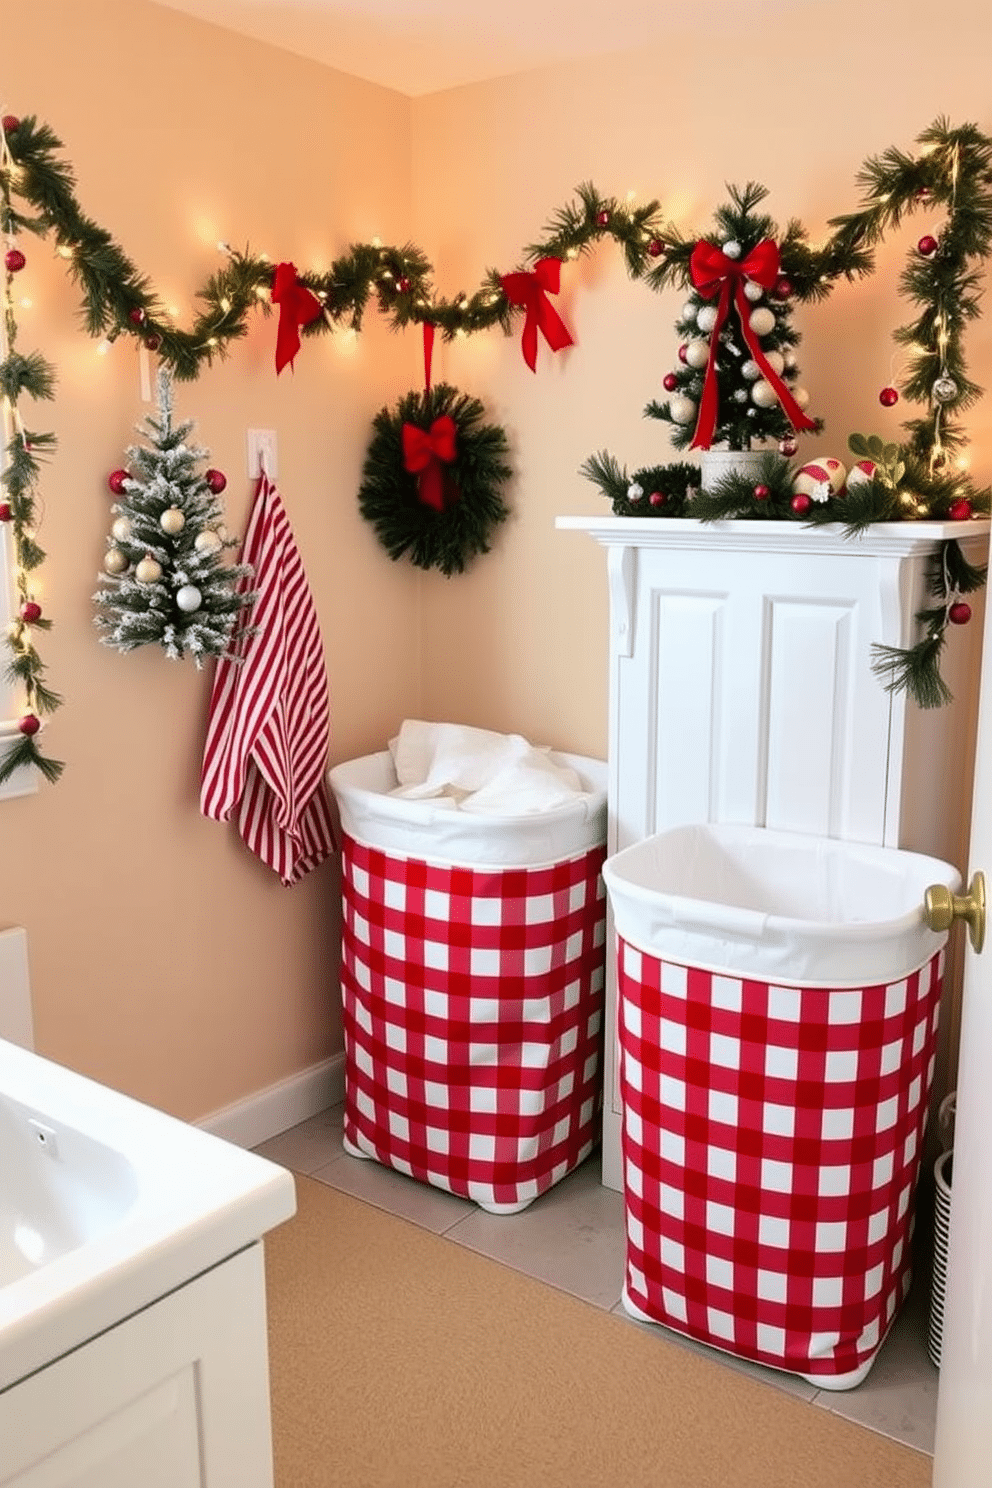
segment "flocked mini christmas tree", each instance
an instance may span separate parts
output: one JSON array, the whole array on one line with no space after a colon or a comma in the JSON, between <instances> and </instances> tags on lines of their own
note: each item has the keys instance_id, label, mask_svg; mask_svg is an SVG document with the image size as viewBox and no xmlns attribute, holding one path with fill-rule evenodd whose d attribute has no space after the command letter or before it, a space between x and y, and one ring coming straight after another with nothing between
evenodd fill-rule
<instances>
[{"instance_id":1,"label":"flocked mini christmas tree","mask_svg":"<svg viewBox=\"0 0 992 1488\"><path fill-rule=\"evenodd\" d=\"M199 668L208 657L225 655L237 612L255 596L237 589L238 582L251 575L251 568L225 562L225 550L235 544L227 537L220 495L227 483L219 469L198 470L209 451L186 443L193 421L174 423L170 374L162 367L157 377L157 415L149 414L139 428L149 444L127 449L128 468L113 471L107 482L118 498L112 508L114 519L103 562L105 586L93 596L98 609L95 619L104 643L124 653L150 643L160 643L172 660L190 656Z\"/></svg>"},{"instance_id":2,"label":"flocked mini christmas tree","mask_svg":"<svg viewBox=\"0 0 992 1488\"><path fill-rule=\"evenodd\" d=\"M646 414L670 423L673 447L707 449L716 444L744 451L769 440L778 441L782 454L795 454L794 432L820 427L803 412L809 396L797 383L798 371L795 349L800 339L791 321L792 284L781 270L773 220L755 210L767 193L762 185L750 183L743 188L729 187L731 200L715 212L716 231L695 244L689 266L689 297L684 304L675 328L679 336L678 363L662 380L669 399L648 404Z\"/></svg>"}]
</instances>

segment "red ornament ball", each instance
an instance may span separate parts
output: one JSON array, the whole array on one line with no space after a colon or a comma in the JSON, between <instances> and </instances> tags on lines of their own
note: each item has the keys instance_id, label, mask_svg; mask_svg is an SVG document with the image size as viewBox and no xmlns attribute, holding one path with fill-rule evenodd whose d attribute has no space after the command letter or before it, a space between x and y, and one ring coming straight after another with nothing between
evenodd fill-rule
<instances>
[{"instance_id":1,"label":"red ornament ball","mask_svg":"<svg viewBox=\"0 0 992 1488\"><path fill-rule=\"evenodd\" d=\"M129 472L125 469L115 469L109 476L107 482L110 490L115 494L121 494L124 489L124 483L129 477Z\"/></svg>"},{"instance_id":2,"label":"red ornament ball","mask_svg":"<svg viewBox=\"0 0 992 1488\"><path fill-rule=\"evenodd\" d=\"M679 360L683 363L687 363L687 344L684 343L678 347L678 354Z\"/></svg>"},{"instance_id":3,"label":"red ornament ball","mask_svg":"<svg viewBox=\"0 0 992 1488\"><path fill-rule=\"evenodd\" d=\"M143 340L144 346L149 350L154 352L161 346L161 338L158 334L152 333L145 336Z\"/></svg>"},{"instance_id":4,"label":"red ornament ball","mask_svg":"<svg viewBox=\"0 0 992 1488\"><path fill-rule=\"evenodd\" d=\"M20 120L15 116L8 114L2 116L2 125L4 132L8 134L13 132L20 127Z\"/></svg>"},{"instance_id":5,"label":"red ornament ball","mask_svg":"<svg viewBox=\"0 0 992 1488\"><path fill-rule=\"evenodd\" d=\"M754 487L753 495L756 500L764 501L770 498L770 491L768 486L764 484L759 484Z\"/></svg>"},{"instance_id":6,"label":"red ornament ball","mask_svg":"<svg viewBox=\"0 0 992 1488\"><path fill-rule=\"evenodd\" d=\"M921 256L930 257L934 255L939 247L938 240L933 236L928 234L923 236L918 242L917 249Z\"/></svg>"},{"instance_id":7,"label":"red ornament ball","mask_svg":"<svg viewBox=\"0 0 992 1488\"><path fill-rule=\"evenodd\" d=\"M39 731L41 726L40 721L34 714L28 713L23 716L19 721L18 727L20 732L24 735L29 737L34 735Z\"/></svg>"},{"instance_id":8,"label":"red ornament ball","mask_svg":"<svg viewBox=\"0 0 992 1488\"><path fill-rule=\"evenodd\" d=\"M801 493L794 496L791 500L790 504L792 509L796 514L801 515L808 511L812 503L809 496Z\"/></svg>"},{"instance_id":9,"label":"red ornament ball","mask_svg":"<svg viewBox=\"0 0 992 1488\"><path fill-rule=\"evenodd\" d=\"M26 259L24 254L17 248L13 248L8 250L5 256L5 265L7 270L12 273L18 272L24 268L26 264Z\"/></svg>"},{"instance_id":10,"label":"red ornament ball","mask_svg":"<svg viewBox=\"0 0 992 1488\"><path fill-rule=\"evenodd\" d=\"M609 212L605 210L601 210L597 215L596 219L597 223L600 227L605 227L609 224L610 218Z\"/></svg>"},{"instance_id":11,"label":"red ornament ball","mask_svg":"<svg viewBox=\"0 0 992 1488\"><path fill-rule=\"evenodd\" d=\"M22 618L26 623L30 624L35 622L41 618L42 612L41 606L37 602L31 601L27 601L21 605L20 613Z\"/></svg>"},{"instance_id":12,"label":"red ornament ball","mask_svg":"<svg viewBox=\"0 0 992 1488\"><path fill-rule=\"evenodd\" d=\"M892 407L899 401L899 394L897 389L888 385L882 389L879 394L879 402L884 407Z\"/></svg>"},{"instance_id":13,"label":"red ornament ball","mask_svg":"<svg viewBox=\"0 0 992 1488\"><path fill-rule=\"evenodd\" d=\"M780 275L776 280L772 290L773 297L777 300L786 300L793 294L793 284L786 276Z\"/></svg>"},{"instance_id":14,"label":"red ornament ball","mask_svg":"<svg viewBox=\"0 0 992 1488\"><path fill-rule=\"evenodd\" d=\"M136 307L129 311L128 316L129 321L134 325L139 326L144 323L146 317L146 313L142 307Z\"/></svg>"},{"instance_id":15,"label":"red ornament ball","mask_svg":"<svg viewBox=\"0 0 992 1488\"><path fill-rule=\"evenodd\" d=\"M397 282L397 288L401 293L405 293L409 292L411 285L410 279L406 276L400 276Z\"/></svg>"},{"instance_id":16,"label":"red ornament ball","mask_svg":"<svg viewBox=\"0 0 992 1488\"><path fill-rule=\"evenodd\" d=\"M219 470L211 468L205 472L205 479L209 489L213 494L219 494L226 488L227 482L226 476Z\"/></svg>"},{"instance_id":17,"label":"red ornament ball","mask_svg":"<svg viewBox=\"0 0 992 1488\"><path fill-rule=\"evenodd\" d=\"M663 386L666 391L672 392L678 387L678 378L675 373L669 372L663 379Z\"/></svg>"},{"instance_id":18,"label":"red ornament ball","mask_svg":"<svg viewBox=\"0 0 992 1488\"><path fill-rule=\"evenodd\" d=\"M948 612L948 618L951 623L958 625L966 624L970 620L972 612L970 605L963 601L959 601L951 605Z\"/></svg>"},{"instance_id":19,"label":"red ornament ball","mask_svg":"<svg viewBox=\"0 0 992 1488\"><path fill-rule=\"evenodd\" d=\"M13 515L11 506L9 502L0 502L0 521L5 522L10 521Z\"/></svg>"},{"instance_id":20,"label":"red ornament ball","mask_svg":"<svg viewBox=\"0 0 992 1488\"><path fill-rule=\"evenodd\" d=\"M957 521L961 521L968 520L972 514L972 507L970 501L966 498L960 498L952 503L949 509L948 515L950 520Z\"/></svg>"},{"instance_id":21,"label":"red ornament ball","mask_svg":"<svg viewBox=\"0 0 992 1488\"><path fill-rule=\"evenodd\" d=\"M661 256L665 249L665 245L660 239L652 239L648 245L648 254L652 257L657 257Z\"/></svg>"},{"instance_id":22,"label":"red ornament ball","mask_svg":"<svg viewBox=\"0 0 992 1488\"><path fill-rule=\"evenodd\" d=\"M659 507L667 503L667 496L663 493L659 491L652 491L649 496L649 504L654 507Z\"/></svg>"}]
</instances>

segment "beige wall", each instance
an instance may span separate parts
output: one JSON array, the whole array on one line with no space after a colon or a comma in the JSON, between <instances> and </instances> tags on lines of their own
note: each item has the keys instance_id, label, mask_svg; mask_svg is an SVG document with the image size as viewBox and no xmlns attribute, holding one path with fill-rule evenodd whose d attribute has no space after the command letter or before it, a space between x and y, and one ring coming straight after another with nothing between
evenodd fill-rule
<instances>
[{"instance_id":1,"label":"beige wall","mask_svg":"<svg viewBox=\"0 0 992 1488\"><path fill-rule=\"evenodd\" d=\"M781 225L798 216L815 243L831 217L859 206L856 175L865 158L895 145L907 149L935 116L992 129L987 58L992 22L974 0L953 0L948 9L913 3L891 7L832 2L770 6L767 25L752 7L728 5L725 35L690 33L691 7L674 7L672 45L509 78L416 100L414 111L414 195L419 230L447 292L474 288L487 268L511 269L578 184L591 179L604 195L653 197L684 232L707 231L727 184L758 180L770 190L764 208ZM517 728L550 742L600 755L606 748L607 603L604 554L589 538L553 530L556 514L608 512L606 501L577 471L589 454L607 448L630 467L673 459L661 425L641 414L676 357L675 319L685 295L675 290L659 295L627 279L619 251L606 242L576 265L565 267L559 300L578 345L554 356L542 342L535 377L524 364L517 341L476 337L447 349L444 367L453 383L476 392L510 432L516 469L513 516L493 554L470 580L425 585L426 705L483 725ZM909 407L882 410L876 396L899 366L890 332L914 316L895 288L907 248L940 220L918 212L878 255L879 274L795 315L803 380L827 429L801 446L804 453L846 457L847 434L856 430L898 436ZM992 324L986 317L968 335L969 364L978 383L992 387ZM992 445L986 403L971 413L973 466L988 475Z\"/></svg>"},{"instance_id":2,"label":"beige wall","mask_svg":"<svg viewBox=\"0 0 992 1488\"><path fill-rule=\"evenodd\" d=\"M187 1118L196 1118L317 1062L341 1047L335 971L338 883L332 863L289 890L247 852L235 830L200 817L197 786L211 676L150 647L125 657L98 644L90 605L108 526L107 473L120 464L143 413L134 343L118 343L106 359L77 327L78 296L48 244L27 239L18 290L36 302L21 318L20 348L38 347L59 369L58 401L43 408L37 424L56 430L60 447L42 482L45 601L56 627L41 643L51 682L67 699L48 730L48 751L68 761L62 783L0 806L0 923L27 926L38 1047L44 1052ZM410 221L410 104L402 97L135 0L5 6L2 28L4 110L45 119L64 142L83 208L108 230L188 322L194 292L218 266L217 240L320 268L357 240L403 241ZM242 532L252 491L245 469L245 430L268 426L278 430L281 488L319 607L331 690L333 759L349 758L377 746L418 703L417 578L385 556L359 515L355 498L372 415L409 385L416 357L405 339L391 335L372 314L367 335L349 349L327 336L306 344L293 372L273 373L275 320L258 319L248 339L194 383L176 385L177 413L196 420L195 437L230 480L224 496L231 530Z\"/></svg>"},{"instance_id":3,"label":"beige wall","mask_svg":"<svg viewBox=\"0 0 992 1488\"><path fill-rule=\"evenodd\" d=\"M991 129L982 6L901 5L898 26L846 3L818 7L810 35L808 5L719 39L679 28L669 46L410 100L134 0L40 1L4 12L4 108L45 118L65 141L85 209L111 231L167 297L183 305L216 264L216 238L320 268L356 239L417 240L434 260L441 294L473 289L490 266L506 271L584 179L608 193L656 196L684 230L706 230L727 182L763 181L775 219L802 218L815 241L830 216L857 206L856 172L867 155L911 141L937 115ZM341 1047L334 982L338 882L331 864L289 891L249 857L234 832L198 817L197 779L210 677L150 650L123 658L95 643L90 602L107 523L106 473L119 463L142 411L131 344L102 361L74 323L78 298L46 246L28 242L24 289L38 301L21 334L59 366L59 401L38 422L56 428L61 447L44 480L45 581L56 629L43 643L52 681L67 697L49 732L50 750L69 761L62 784L0 807L0 923L27 926L41 1050L187 1117L197 1117L305 1067ZM276 427L280 442L280 482L321 612L332 699L332 759L375 749L408 712L522 731L537 740L600 755L606 751L606 599L604 555L588 538L554 531L556 514L603 510L603 497L576 473L588 454L606 447L630 464L669 458L660 426L641 417L674 355L678 293L657 296L630 281L608 245L566 272L560 303L578 344L554 359L542 344L536 377L498 331L437 350L434 375L481 397L513 443L512 519L499 531L494 552L451 581L390 563L357 513L355 498L371 415L420 378L419 337L394 337L371 315L366 335L350 350L326 337L305 347L294 374L273 377L274 322L259 321L245 344L176 397L216 464L227 471L230 526L243 524L251 491L242 466L246 427ZM922 212L879 254L880 275L797 314L804 379L828 431L803 449L843 457L851 429L897 434L905 405L885 415L876 393L896 372L891 329L911 317L894 284L907 246L936 224ZM970 367L979 383L992 384L992 332L986 319L969 336ZM974 467L987 470L992 438L981 408L971 417Z\"/></svg>"}]
</instances>

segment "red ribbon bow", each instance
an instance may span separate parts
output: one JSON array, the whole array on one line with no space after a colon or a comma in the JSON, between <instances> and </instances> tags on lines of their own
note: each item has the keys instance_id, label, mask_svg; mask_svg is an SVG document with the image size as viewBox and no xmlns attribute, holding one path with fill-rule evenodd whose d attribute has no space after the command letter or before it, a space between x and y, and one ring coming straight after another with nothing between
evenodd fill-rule
<instances>
[{"instance_id":1,"label":"red ribbon bow","mask_svg":"<svg viewBox=\"0 0 992 1488\"><path fill-rule=\"evenodd\" d=\"M715 364L720 331L728 316L732 297L736 307L744 339L763 376L772 386L784 412L797 431L815 429L817 423L804 414L789 389L766 359L755 333L750 329L749 318L753 308L744 291L745 279L755 282L765 289L773 288L779 274L779 249L772 239L765 239L758 243L743 261L732 259L710 242L701 239L694 247L690 260L690 275L695 286L704 299L718 297L717 316L710 336L709 353L695 433L690 448L708 449L712 441L718 410L718 390Z\"/></svg>"},{"instance_id":2,"label":"red ribbon bow","mask_svg":"<svg viewBox=\"0 0 992 1488\"><path fill-rule=\"evenodd\" d=\"M322 314L323 307L319 299L309 290L298 282L295 266L291 263L280 263L275 270L272 291L272 301L280 306L280 313L277 334L275 363L277 376L287 363L291 364L300 348L299 328L310 323Z\"/></svg>"},{"instance_id":3,"label":"red ribbon bow","mask_svg":"<svg viewBox=\"0 0 992 1488\"><path fill-rule=\"evenodd\" d=\"M536 371L537 347L537 331L541 331L553 352L573 344L573 338L547 297L548 292L557 294L559 290L561 261L553 256L536 261L534 272L515 272L501 277L500 285L511 304L523 306L526 313L522 339L523 357L532 371Z\"/></svg>"},{"instance_id":4,"label":"red ribbon bow","mask_svg":"<svg viewBox=\"0 0 992 1488\"><path fill-rule=\"evenodd\" d=\"M428 432L413 424L404 423L402 427L402 444L405 470L418 476L418 499L440 513L444 506L445 473L442 464L449 464L455 459L456 451L455 439L456 425L450 416L442 415L433 422Z\"/></svg>"}]
</instances>

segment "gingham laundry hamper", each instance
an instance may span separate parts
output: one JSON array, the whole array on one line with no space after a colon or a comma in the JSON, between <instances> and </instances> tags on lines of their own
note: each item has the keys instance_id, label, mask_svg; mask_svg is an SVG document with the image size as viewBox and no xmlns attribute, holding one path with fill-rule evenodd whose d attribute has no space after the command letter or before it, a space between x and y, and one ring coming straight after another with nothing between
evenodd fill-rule
<instances>
[{"instance_id":1,"label":"gingham laundry hamper","mask_svg":"<svg viewBox=\"0 0 992 1488\"><path fill-rule=\"evenodd\" d=\"M910 1286L914 1203L934 1060L946 936L928 930L921 915L925 888L932 883L960 884L952 865L911 852L744 826L679 827L622 850L603 865L617 934L618 1030L626 1224L625 1310L730 1353L803 1376L821 1388L848 1389L864 1379Z\"/></svg>"},{"instance_id":2,"label":"gingham laundry hamper","mask_svg":"<svg viewBox=\"0 0 992 1488\"><path fill-rule=\"evenodd\" d=\"M518 816L473 816L432 801L396 798L392 755L386 751L336 766L328 775L342 824L342 988L345 1053L344 1147L501 1214L520 1211L584 1160L599 1138L601 1112L601 1055L605 968L606 896L601 876L606 834L606 768L604 763L562 753L550 757L579 772L584 794L550 810Z\"/></svg>"}]
</instances>

